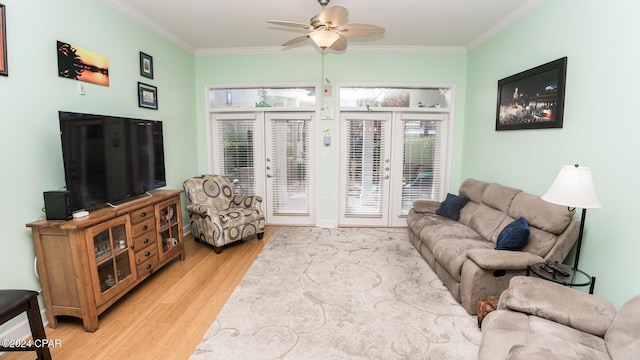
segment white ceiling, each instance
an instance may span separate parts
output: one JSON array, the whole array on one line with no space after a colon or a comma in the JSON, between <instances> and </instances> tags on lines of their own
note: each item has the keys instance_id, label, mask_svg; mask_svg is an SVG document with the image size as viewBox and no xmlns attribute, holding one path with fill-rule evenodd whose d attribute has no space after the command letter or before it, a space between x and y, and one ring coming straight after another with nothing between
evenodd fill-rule
<instances>
[{"instance_id":1,"label":"white ceiling","mask_svg":"<svg viewBox=\"0 0 640 360\"><path fill-rule=\"evenodd\" d=\"M304 31L279 27L267 24L266 20L281 20L308 23L311 17L323 10L317 0L160 0L102 0L107 4L187 50L194 53L245 51L249 49L274 49L281 50L280 45L291 38L304 34ZM515 20L541 4L545 0L332 0L328 6L339 4L346 6L349 11L349 22L369 23L384 27L386 31L384 35L371 38L350 38L347 50L355 48L392 47L435 49L455 51L466 51L483 42ZM314 49L309 41L298 48Z\"/></svg>"}]
</instances>

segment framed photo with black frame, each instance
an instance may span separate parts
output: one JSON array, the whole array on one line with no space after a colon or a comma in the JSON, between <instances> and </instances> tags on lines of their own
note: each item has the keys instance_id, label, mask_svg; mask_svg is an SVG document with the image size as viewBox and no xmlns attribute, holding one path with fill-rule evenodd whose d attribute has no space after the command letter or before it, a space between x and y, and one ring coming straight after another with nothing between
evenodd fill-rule
<instances>
[{"instance_id":1,"label":"framed photo with black frame","mask_svg":"<svg viewBox=\"0 0 640 360\"><path fill-rule=\"evenodd\" d=\"M8 76L7 57L6 32L6 8L4 4L0 4L0 75Z\"/></svg>"},{"instance_id":2,"label":"framed photo with black frame","mask_svg":"<svg viewBox=\"0 0 640 360\"><path fill-rule=\"evenodd\" d=\"M152 56L142 52L141 51L139 56L140 66L140 75L148 78L152 79L154 78L153 69L153 60Z\"/></svg>"},{"instance_id":3,"label":"framed photo with black frame","mask_svg":"<svg viewBox=\"0 0 640 360\"><path fill-rule=\"evenodd\" d=\"M495 130L511 130L528 129L563 128L563 118L567 60L567 56L550 62L508 77L498 81L498 93Z\"/></svg>"},{"instance_id":4,"label":"framed photo with black frame","mask_svg":"<svg viewBox=\"0 0 640 360\"><path fill-rule=\"evenodd\" d=\"M138 103L139 107L157 110L158 108L157 87L153 86L139 82L138 83Z\"/></svg>"}]
</instances>

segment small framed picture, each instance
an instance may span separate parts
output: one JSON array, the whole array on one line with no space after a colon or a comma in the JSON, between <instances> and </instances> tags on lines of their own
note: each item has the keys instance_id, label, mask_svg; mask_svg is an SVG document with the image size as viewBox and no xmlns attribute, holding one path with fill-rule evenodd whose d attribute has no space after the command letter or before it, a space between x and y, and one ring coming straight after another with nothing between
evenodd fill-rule
<instances>
[{"instance_id":1,"label":"small framed picture","mask_svg":"<svg viewBox=\"0 0 640 360\"><path fill-rule=\"evenodd\" d=\"M152 56L142 52L140 52L140 60L139 58L140 64L140 75L148 78L152 79L154 78L153 71L153 60Z\"/></svg>"},{"instance_id":2,"label":"small framed picture","mask_svg":"<svg viewBox=\"0 0 640 360\"><path fill-rule=\"evenodd\" d=\"M158 110L157 87L153 86L139 82L138 83L138 89L139 107Z\"/></svg>"},{"instance_id":3,"label":"small framed picture","mask_svg":"<svg viewBox=\"0 0 640 360\"><path fill-rule=\"evenodd\" d=\"M4 4L0 4L0 75L8 76L7 61L7 55L6 34L6 14L5 16L6 9Z\"/></svg>"}]
</instances>

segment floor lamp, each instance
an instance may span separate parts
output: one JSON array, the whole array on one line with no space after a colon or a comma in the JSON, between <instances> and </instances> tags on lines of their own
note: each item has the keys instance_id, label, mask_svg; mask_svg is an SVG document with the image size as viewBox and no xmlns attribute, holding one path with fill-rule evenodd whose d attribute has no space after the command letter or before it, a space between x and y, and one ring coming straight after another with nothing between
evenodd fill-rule
<instances>
[{"instance_id":1,"label":"floor lamp","mask_svg":"<svg viewBox=\"0 0 640 360\"><path fill-rule=\"evenodd\" d=\"M602 206L597 197L594 188L590 168L576 164L563 166L551 186L541 198L548 202L566 206L572 211L576 208L582 208L581 220L573 269L577 270L583 235L586 214L586 210L592 208L601 208Z\"/></svg>"}]
</instances>

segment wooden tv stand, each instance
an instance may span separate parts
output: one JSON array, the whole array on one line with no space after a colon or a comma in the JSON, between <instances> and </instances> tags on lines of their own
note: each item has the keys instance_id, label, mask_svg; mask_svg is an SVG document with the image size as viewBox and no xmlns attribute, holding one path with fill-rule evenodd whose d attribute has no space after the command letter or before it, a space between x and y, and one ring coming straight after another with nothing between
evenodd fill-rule
<instances>
[{"instance_id":1,"label":"wooden tv stand","mask_svg":"<svg viewBox=\"0 0 640 360\"><path fill-rule=\"evenodd\" d=\"M95 332L98 328L98 316L156 270L176 258L184 259L184 249L180 195L182 190L158 190L145 197L127 202L116 207L108 207L95 210L85 217L68 221L37 221L25 225L31 228L37 259L37 266L50 328L57 327L56 316L64 315L82 318L85 331Z\"/></svg>"}]
</instances>

